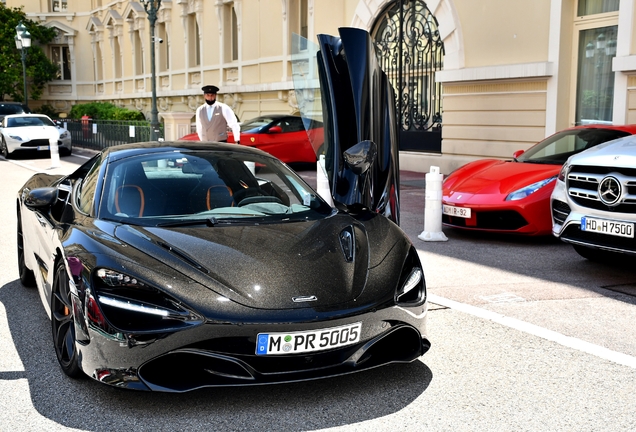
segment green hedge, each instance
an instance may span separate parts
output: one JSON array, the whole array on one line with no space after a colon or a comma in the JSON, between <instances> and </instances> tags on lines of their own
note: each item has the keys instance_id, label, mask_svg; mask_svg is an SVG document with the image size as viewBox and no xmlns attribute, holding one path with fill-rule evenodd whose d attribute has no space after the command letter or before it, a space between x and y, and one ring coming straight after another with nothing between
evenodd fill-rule
<instances>
[{"instance_id":1,"label":"green hedge","mask_svg":"<svg viewBox=\"0 0 636 432\"><path fill-rule=\"evenodd\" d=\"M91 103L74 105L69 114L70 118L80 119L82 116L87 115L92 119L111 120L145 120L144 116L141 112L118 107L110 103L96 102Z\"/></svg>"}]
</instances>

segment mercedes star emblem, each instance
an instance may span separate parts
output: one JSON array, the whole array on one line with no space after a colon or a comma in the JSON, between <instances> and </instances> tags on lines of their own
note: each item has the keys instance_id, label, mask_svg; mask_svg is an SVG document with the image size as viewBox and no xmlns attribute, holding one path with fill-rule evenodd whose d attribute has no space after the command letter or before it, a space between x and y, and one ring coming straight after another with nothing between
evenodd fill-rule
<instances>
[{"instance_id":1,"label":"mercedes star emblem","mask_svg":"<svg viewBox=\"0 0 636 432\"><path fill-rule=\"evenodd\" d=\"M616 178L611 176L606 176L608 177L603 178L599 185L598 190L599 196L601 201L605 204L609 206L616 205L621 197L621 184Z\"/></svg>"}]
</instances>

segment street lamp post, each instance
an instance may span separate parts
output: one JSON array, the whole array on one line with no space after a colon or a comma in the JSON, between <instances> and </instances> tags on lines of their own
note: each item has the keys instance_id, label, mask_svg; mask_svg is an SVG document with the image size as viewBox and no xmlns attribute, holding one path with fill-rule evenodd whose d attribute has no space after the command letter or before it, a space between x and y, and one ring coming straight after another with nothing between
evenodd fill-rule
<instances>
[{"instance_id":1,"label":"street lamp post","mask_svg":"<svg viewBox=\"0 0 636 432\"><path fill-rule=\"evenodd\" d=\"M31 35L21 21L16 28L16 32L15 41L17 49L21 51L21 58L23 69L24 91L24 105L28 107L27 86L26 63L26 57L28 48L31 46Z\"/></svg>"},{"instance_id":2,"label":"street lamp post","mask_svg":"<svg viewBox=\"0 0 636 432\"><path fill-rule=\"evenodd\" d=\"M155 25L157 18L157 13L161 5L161 0L140 0L144 7L147 13L150 25L151 67L151 84L152 94L151 117L151 141L158 141L159 129L158 112L157 108L156 91L156 80L155 57Z\"/></svg>"}]
</instances>

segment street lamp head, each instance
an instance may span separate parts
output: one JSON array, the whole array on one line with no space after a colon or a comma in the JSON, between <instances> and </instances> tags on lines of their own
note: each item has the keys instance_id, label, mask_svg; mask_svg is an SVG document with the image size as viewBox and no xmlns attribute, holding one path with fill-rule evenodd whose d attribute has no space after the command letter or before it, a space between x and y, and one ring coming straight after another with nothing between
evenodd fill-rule
<instances>
[{"instance_id":1,"label":"street lamp head","mask_svg":"<svg viewBox=\"0 0 636 432\"><path fill-rule=\"evenodd\" d=\"M26 30L25 30L22 35L22 44L23 48L30 48L31 44L31 37L30 33Z\"/></svg>"},{"instance_id":2,"label":"street lamp head","mask_svg":"<svg viewBox=\"0 0 636 432\"><path fill-rule=\"evenodd\" d=\"M24 26L22 22L19 22L18 26L16 26L16 32L19 38L22 34L25 30L26 32L26 27Z\"/></svg>"},{"instance_id":3,"label":"street lamp head","mask_svg":"<svg viewBox=\"0 0 636 432\"><path fill-rule=\"evenodd\" d=\"M14 38L16 46L16 47L18 50L22 50L22 39L20 38L16 35Z\"/></svg>"}]
</instances>

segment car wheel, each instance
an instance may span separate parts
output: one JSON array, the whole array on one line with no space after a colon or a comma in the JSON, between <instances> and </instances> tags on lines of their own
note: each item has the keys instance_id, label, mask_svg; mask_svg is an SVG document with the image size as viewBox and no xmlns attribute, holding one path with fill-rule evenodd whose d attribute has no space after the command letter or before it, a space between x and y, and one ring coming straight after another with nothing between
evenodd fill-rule
<instances>
[{"instance_id":1,"label":"car wheel","mask_svg":"<svg viewBox=\"0 0 636 432\"><path fill-rule=\"evenodd\" d=\"M70 156L72 153L72 143L68 149L65 147L60 147L60 155L63 156Z\"/></svg>"},{"instance_id":2,"label":"car wheel","mask_svg":"<svg viewBox=\"0 0 636 432\"><path fill-rule=\"evenodd\" d=\"M5 159L9 159L11 154L10 153L8 150L8 148L4 137L3 135L0 143L1 151L1 152L3 156Z\"/></svg>"},{"instance_id":3,"label":"car wheel","mask_svg":"<svg viewBox=\"0 0 636 432\"><path fill-rule=\"evenodd\" d=\"M31 287L35 286L35 277L33 271L27 268L25 263L24 244L24 240L22 228L21 217L20 213L18 213L17 243L17 248L18 266L20 282L26 287Z\"/></svg>"},{"instance_id":4,"label":"car wheel","mask_svg":"<svg viewBox=\"0 0 636 432\"><path fill-rule=\"evenodd\" d=\"M76 341L73 308L68 274L63 263L57 263L51 299L51 317L53 342L55 349L58 361L63 371L67 376L75 378L79 377L83 374L78 363L78 355Z\"/></svg>"},{"instance_id":5,"label":"car wheel","mask_svg":"<svg viewBox=\"0 0 636 432\"><path fill-rule=\"evenodd\" d=\"M573 245L576 252L582 257L587 259L591 261L600 262L612 262L614 257L616 257L617 254L610 252L578 245Z\"/></svg>"}]
</instances>

